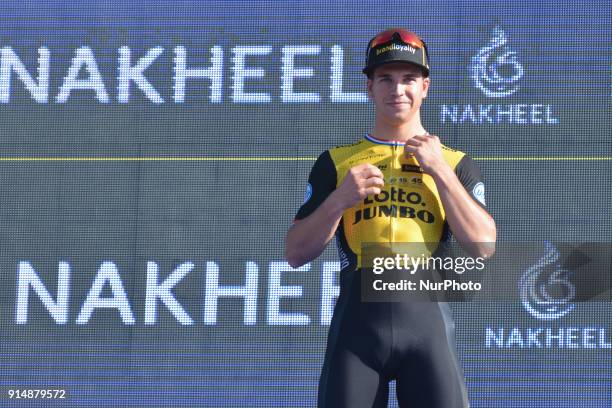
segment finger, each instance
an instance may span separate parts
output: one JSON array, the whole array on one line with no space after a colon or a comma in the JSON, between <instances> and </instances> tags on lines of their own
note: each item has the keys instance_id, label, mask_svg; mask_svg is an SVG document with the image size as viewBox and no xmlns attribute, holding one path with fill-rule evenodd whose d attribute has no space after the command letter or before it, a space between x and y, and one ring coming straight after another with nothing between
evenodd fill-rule
<instances>
[{"instance_id":1,"label":"finger","mask_svg":"<svg viewBox=\"0 0 612 408\"><path fill-rule=\"evenodd\" d=\"M420 144L418 145L405 145L404 149L405 151L406 152L413 153L417 151L420 146Z\"/></svg>"},{"instance_id":2,"label":"finger","mask_svg":"<svg viewBox=\"0 0 612 408\"><path fill-rule=\"evenodd\" d=\"M418 136L418 140L426 142L437 141L439 141L439 137L435 135L429 134L425 134L427 135L422 135ZM415 137L417 137L416 135Z\"/></svg>"},{"instance_id":3,"label":"finger","mask_svg":"<svg viewBox=\"0 0 612 408\"><path fill-rule=\"evenodd\" d=\"M365 180L363 186L366 187L383 187L384 185L384 179L377 177L372 177Z\"/></svg>"},{"instance_id":4,"label":"finger","mask_svg":"<svg viewBox=\"0 0 612 408\"><path fill-rule=\"evenodd\" d=\"M378 180L382 182L384 182L384 175L375 175L362 179L365 181L374 180Z\"/></svg>"},{"instance_id":5,"label":"finger","mask_svg":"<svg viewBox=\"0 0 612 408\"><path fill-rule=\"evenodd\" d=\"M361 168L360 174L363 178L378 177L383 178L383 174L381 170L377 167L373 165L369 164L362 169Z\"/></svg>"},{"instance_id":6,"label":"finger","mask_svg":"<svg viewBox=\"0 0 612 408\"><path fill-rule=\"evenodd\" d=\"M377 187L369 187L364 190L365 195L367 196L372 195L376 195L381 193L381 189Z\"/></svg>"},{"instance_id":7,"label":"finger","mask_svg":"<svg viewBox=\"0 0 612 408\"><path fill-rule=\"evenodd\" d=\"M360 174L365 170L374 167L376 167L369 163L362 163L360 164L355 166L350 169L352 171L356 173L356 174Z\"/></svg>"},{"instance_id":8,"label":"finger","mask_svg":"<svg viewBox=\"0 0 612 408\"><path fill-rule=\"evenodd\" d=\"M413 140L416 142L426 142L432 139L433 138L429 135L415 135L409 140Z\"/></svg>"},{"instance_id":9,"label":"finger","mask_svg":"<svg viewBox=\"0 0 612 408\"><path fill-rule=\"evenodd\" d=\"M347 174L357 179L355 180L369 177L371 174L375 174L373 169L371 168L375 168L376 170L380 171L379 169L372 165L368 163L362 163L362 164L352 167Z\"/></svg>"}]
</instances>

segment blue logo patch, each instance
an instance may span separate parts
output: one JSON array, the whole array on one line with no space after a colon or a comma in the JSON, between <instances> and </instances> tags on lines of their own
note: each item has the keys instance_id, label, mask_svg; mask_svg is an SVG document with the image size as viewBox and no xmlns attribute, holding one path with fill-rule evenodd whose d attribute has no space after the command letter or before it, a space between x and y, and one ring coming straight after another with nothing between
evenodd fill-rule
<instances>
[{"instance_id":1,"label":"blue logo patch","mask_svg":"<svg viewBox=\"0 0 612 408\"><path fill-rule=\"evenodd\" d=\"M304 197L303 204L304 204L309 201L309 200L312 196L313 188L312 190L312 185L309 183L308 182L306 189L306 191Z\"/></svg>"},{"instance_id":2,"label":"blue logo patch","mask_svg":"<svg viewBox=\"0 0 612 408\"><path fill-rule=\"evenodd\" d=\"M475 185L473 189L472 194L476 200L477 199L481 204L486 205L485 198L485 194L484 185L481 181Z\"/></svg>"}]
</instances>

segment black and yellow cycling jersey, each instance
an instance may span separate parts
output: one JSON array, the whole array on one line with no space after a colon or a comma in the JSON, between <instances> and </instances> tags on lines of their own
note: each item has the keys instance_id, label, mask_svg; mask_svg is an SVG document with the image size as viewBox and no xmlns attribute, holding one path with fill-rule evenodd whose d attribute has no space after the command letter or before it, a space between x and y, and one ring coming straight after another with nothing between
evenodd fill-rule
<instances>
[{"instance_id":1,"label":"black and yellow cycling jersey","mask_svg":"<svg viewBox=\"0 0 612 408\"><path fill-rule=\"evenodd\" d=\"M330 149L319 156L311 171L305 200L296 216L296 220L305 218L314 212L343 181L350 169L363 163L371 163L382 171L385 184L380 194L368 196L355 206L345 211L336 233L341 262L340 289L329 331L325 356L320 378L317 406L321 408L387 408L390 380L396 380L396 394L400 407L470 408L464 377L455 351L454 326L449 306L443 302L427 302L363 301L360 275L364 274L361 262L362 244L371 243L391 246L395 243L424 243L422 250L434 251L440 242L451 239L441 198L432 177L424 172L414 157L405 157L403 142L381 140L367 136L353 144ZM484 188L480 173L473 162L464 153L442 146L443 156L468 192L484 207Z\"/></svg>"},{"instance_id":2,"label":"black and yellow cycling jersey","mask_svg":"<svg viewBox=\"0 0 612 408\"><path fill-rule=\"evenodd\" d=\"M422 249L430 254L434 249L431 244L450 239L449 230L440 196L432 177L423 172L416 159L405 155L403 142L377 139L370 135L352 144L336 147L326 151L319 156L310 172L305 200L296 216L296 220L303 219L316 210L336 187L340 186L349 170L360 164L369 163L378 167L384 175L384 185L380 194L368 196L360 203L344 212L336 235L342 270L354 270L361 267L361 249L363 243L426 243L430 246ZM443 145L442 150L444 158L454 171L465 188L484 207L484 187L479 170L471 159L462 152L451 149Z\"/></svg>"}]
</instances>

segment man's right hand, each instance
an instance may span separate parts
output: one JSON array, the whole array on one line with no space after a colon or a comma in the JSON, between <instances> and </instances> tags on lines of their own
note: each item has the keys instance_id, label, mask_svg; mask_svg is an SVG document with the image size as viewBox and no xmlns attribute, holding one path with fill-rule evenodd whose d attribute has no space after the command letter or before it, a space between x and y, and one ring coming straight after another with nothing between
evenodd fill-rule
<instances>
[{"instance_id":1,"label":"man's right hand","mask_svg":"<svg viewBox=\"0 0 612 408\"><path fill-rule=\"evenodd\" d=\"M384 177L380 169L373 165L368 163L363 163L352 168L348 171L341 185L332 193L339 204L344 210L352 207L370 195L381 194L381 189L384 185Z\"/></svg>"},{"instance_id":2,"label":"man's right hand","mask_svg":"<svg viewBox=\"0 0 612 408\"><path fill-rule=\"evenodd\" d=\"M349 170L340 186L335 189L329 196L312 214L296 223L289 229L285 242L285 256L290 265L294 268L299 267L319 256L333 237L343 214L346 209L353 207L369 195L380 193L384 183L382 172L375 166L366 163L354 167Z\"/></svg>"}]
</instances>

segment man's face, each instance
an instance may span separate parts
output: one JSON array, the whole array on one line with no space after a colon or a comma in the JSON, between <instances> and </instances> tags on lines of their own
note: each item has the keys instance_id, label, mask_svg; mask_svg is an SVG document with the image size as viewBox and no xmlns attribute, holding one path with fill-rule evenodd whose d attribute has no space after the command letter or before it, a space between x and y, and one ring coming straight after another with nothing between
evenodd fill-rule
<instances>
[{"instance_id":1,"label":"man's face","mask_svg":"<svg viewBox=\"0 0 612 408\"><path fill-rule=\"evenodd\" d=\"M411 119L418 114L422 101L427 95L430 79L423 77L421 69L414 64L399 62L394 62L377 67L367 82L368 94L375 105L377 118L393 125L399 125Z\"/></svg>"}]
</instances>

